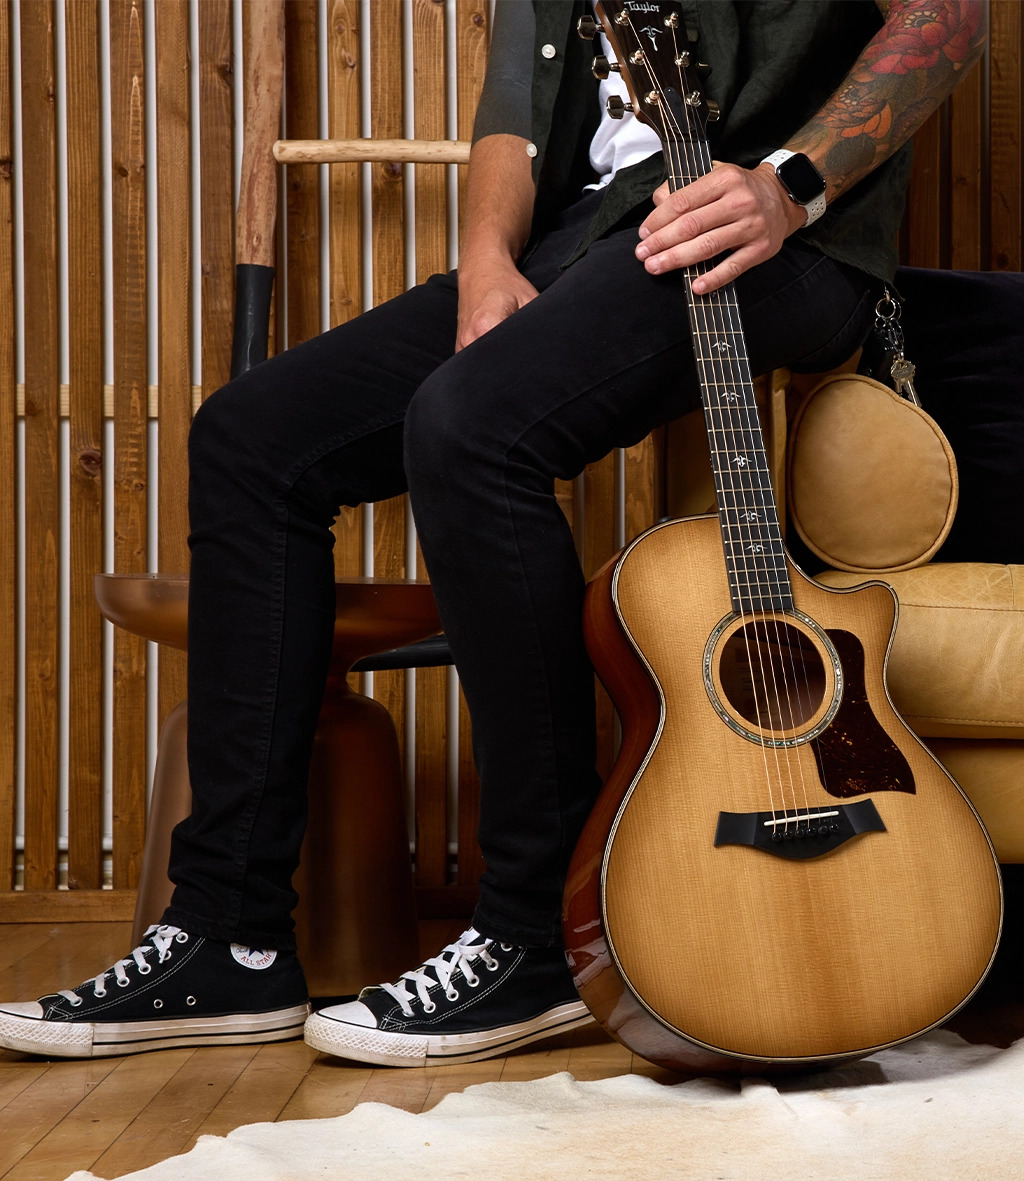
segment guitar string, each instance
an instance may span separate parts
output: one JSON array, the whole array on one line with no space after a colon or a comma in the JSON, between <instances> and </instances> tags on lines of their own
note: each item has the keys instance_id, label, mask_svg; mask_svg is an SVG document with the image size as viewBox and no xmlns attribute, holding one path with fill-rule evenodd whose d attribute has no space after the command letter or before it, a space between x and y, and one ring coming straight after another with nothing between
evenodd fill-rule
<instances>
[{"instance_id":1,"label":"guitar string","mask_svg":"<svg viewBox=\"0 0 1024 1181\"><path fill-rule=\"evenodd\" d=\"M766 511L766 495L770 496L770 479L745 348L730 348L727 353L719 349L712 386L718 402L717 446L736 456L753 461L735 471L728 467L733 483L733 504L726 509L734 518L744 520L739 546L733 541L733 563L738 589L745 581L751 620L745 628L758 659L756 672L748 651L748 668L755 695L760 685L769 729L792 730L794 713L784 664L786 649L778 613L785 608L788 577L778 539L774 535L772 511ZM802 761L789 745L771 743L784 807L784 829L800 825L796 795L798 783L802 791L805 816L809 811ZM728 344L745 344L734 288L731 284L711 294L710 300L693 296L698 306L714 308ZM702 134L688 138L702 158L693 162L692 176L712 170L710 151ZM705 275L714 263L706 263L693 269ZM786 796L787 781L792 795L791 821ZM696 115L687 104L688 122L696 123ZM742 391L743 398L727 396Z\"/></svg>"},{"instance_id":2,"label":"guitar string","mask_svg":"<svg viewBox=\"0 0 1024 1181\"><path fill-rule=\"evenodd\" d=\"M778 725L781 730L795 730L797 725L792 693L797 677L792 644L784 640L780 617L792 603L791 587L768 465L768 459L755 400L749 362L744 348L739 356L730 353L728 367L729 385L743 389L747 397L741 404L745 418L740 427L741 446L751 443L763 463L756 489L753 468L744 469L748 476L747 503L753 505L754 500L760 512L756 534L761 543L763 570L759 569L757 553L751 553L763 620L752 624L756 644L760 625L765 643L770 647L774 631L775 653L780 663L778 669L770 651L768 656ZM793 824L799 827L799 809L795 804L798 784L803 798L805 816L810 810L803 760L793 746L786 744L784 759L793 793ZM745 343L740 312L734 284L730 283L715 293L724 324L735 339ZM701 165L706 173L712 169L710 150L705 135L690 136L702 154ZM801 648L805 687L809 690L806 662ZM793 680L786 676L784 666L787 652ZM736 435L735 418L730 414L730 430ZM714 263L704 263L700 269L706 274ZM785 694L779 692L779 676L783 679ZM765 610L765 590L769 609ZM680 76L681 88L685 80Z\"/></svg>"},{"instance_id":3,"label":"guitar string","mask_svg":"<svg viewBox=\"0 0 1024 1181\"><path fill-rule=\"evenodd\" d=\"M743 411L748 409L735 395L741 386L735 369L737 357L732 336L725 328L719 292L708 298L698 298L689 290L688 298L697 330L704 332L704 344L695 351L706 391L709 437L719 476L723 519L740 622L764 761L770 801L774 804L765 733L773 725L764 650L759 638L754 600L764 611L765 588L758 565L756 544L762 553L771 551L764 544L762 525L758 522L759 544L748 518L745 529L738 524L743 505L750 504L755 476L749 465L741 466L738 461L746 458L747 444L739 454L733 454L736 470L724 460L730 440L735 453L738 439L751 436L749 423L743 423ZM688 175L693 178L710 169L710 160L700 161L692 154L704 137L695 134L696 112L685 106L689 134L684 137L676 126L676 142L686 147ZM787 815L786 780L783 776L779 746L770 744L784 820ZM681 97L686 94L677 27L671 27ZM648 72L660 97L659 107L674 124L675 114L666 94L648 66ZM709 343L714 338L728 349L719 348L708 370ZM779 699L776 671L768 659L775 699ZM778 819L773 809L774 831L778 831ZM686 274L687 283L692 283L691 273ZM722 391L735 396L725 398Z\"/></svg>"},{"instance_id":4,"label":"guitar string","mask_svg":"<svg viewBox=\"0 0 1024 1181\"><path fill-rule=\"evenodd\" d=\"M777 669L771 651L771 625L774 625L776 658L784 663L787 651L794 682L797 675L791 644L783 641L780 629L778 609L764 610L766 597L771 608L777 608L780 596L779 583L785 584L788 579L778 579L778 559L785 560L780 546L770 536L766 539L764 531L766 526L771 529L771 520L754 513L757 520L760 543L754 542L754 531L750 527L750 508L747 515L747 531L751 541L749 558L739 550L730 514L739 514L741 510L737 500L742 499L752 506L754 489L754 471L740 467L742 488L744 473L750 478L743 498L736 497L735 473L729 467L729 479L733 486L728 489L724 474L726 466L721 461L722 449L717 436L732 433L734 444L737 436L744 439L743 448L758 442L759 429L753 414L757 412L749 397L744 407L748 420L738 427L733 411L735 404L735 389L738 385L752 392L749 370L744 374L737 372L737 363L746 360L731 353L726 360L719 348L718 367L720 371L709 380L704 357L698 358L705 376L705 387L710 395L713 389L719 396L718 412L721 417L722 407L721 390L729 385L724 402L729 403L728 424L716 425L713 420L715 407L711 406L709 397L709 428L711 432L711 446L717 457L723 493L732 492L733 505L723 504L723 524L726 528L730 548L741 621L745 618L746 606L743 601L741 584L745 575L748 597L750 590L750 565L753 565L754 584L757 589L760 609L768 617L759 623L753 617L750 624L742 628L747 651L747 660L754 692L754 704L759 726L764 731L760 702L757 695L758 677L754 670L750 637L752 632L754 649L757 653L761 683L764 687L766 712L771 723L772 709L768 696L768 686L761 644L765 643L769 649L768 659L779 729L794 729L796 716L790 691L790 682L784 675L785 697L779 692L779 672L785 673L783 668ZM671 105L667 100L664 90L645 55L640 59L645 66L648 77L659 99L658 107L664 130L663 140L668 150L673 141L668 124L669 120L676 124L674 130L678 141L687 143L691 148L695 143L702 148L706 158L701 161L705 172L711 168L710 156L702 134L693 135L693 127L684 141ZM719 315L726 332L742 340L742 327L739 321L738 305L728 303L732 290L731 285L715 298L698 300L691 296L695 322L699 307L707 336L710 340L708 308L712 307L727 314ZM799 781L804 799L805 816L810 811L802 760L796 756L797 775L793 773L794 750L787 744L783 748L791 785L795 793ZM685 94L685 84L682 72L682 59L677 38L678 25L665 21L671 31L675 59L679 67L680 94ZM785 806L785 788L779 763L779 747L772 743L780 789ZM764 509L767 473L766 467L759 483L760 499L757 507ZM688 161L691 176L701 175L701 171L695 158ZM767 768L767 756L765 755L766 775L774 812L774 800ZM695 122L695 116L687 104L687 124ZM799 809L794 806L792 822L799 824ZM783 701L789 709L788 726L783 711ZM757 552L762 554L763 572L758 567ZM805 685L808 681L805 659L803 660ZM761 450L766 462L767 456L762 445ZM788 829L791 820L788 816L785 823ZM775 569L769 570L769 558ZM771 499L771 491L769 485L766 490ZM744 566L742 574L740 568L741 560ZM784 565L782 572L789 575ZM762 748L766 744L762 735ZM700 268L692 268L700 274ZM636 31L632 29L638 42ZM749 606L753 608L752 599Z\"/></svg>"},{"instance_id":5,"label":"guitar string","mask_svg":"<svg viewBox=\"0 0 1024 1181\"><path fill-rule=\"evenodd\" d=\"M713 383L708 371L704 347L698 348L695 341L694 358L701 371L702 387L707 393L704 403L708 424L709 445L716 460L719 499L722 504L721 520L724 538L730 551L735 604L739 606L740 623L754 695L754 710L759 731L766 786L774 823L778 825L778 814L769 766L768 744L764 738L765 725L757 689L759 679L754 670L754 659L751 649L751 634L745 622L747 605L743 598L737 532L725 498L730 496L734 513L741 498L737 493L735 474L723 461L719 437L720 430L715 426L711 395ZM662 139L668 158L670 183L683 184L683 162L680 149L683 144L692 145L692 136L684 137L663 88L644 55L640 59L646 70L650 84L659 97L658 110L664 132ZM690 293L688 307L696 334L703 330L705 342L710 340L709 302L697 300ZM786 796L777 747L772 749L777 784L780 792L783 818L786 813ZM754 647L761 665L761 683L765 681L762 653L755 641ZM678 34L672 29L674 57L679 58ZM688 175L697 175L696 161L688 160ZM630 18L629 23L638 45L642 44ZM687 111L688 122L693 116Z\"/></svg>"},{"instance_id":6,"label":"guitar string","mask_svg":"<svg viewBox=\"0 0 1024 1181\"><path fill-rule=\"evenodd\" d=\"M778 523L778 514L767 464L767 456L753 395L753 388L748 359L744 350L741 359L745 372L737 376L735 370L735 358L730 356L732 377L739 376L741 384L749 393L745 406L748 421L743 428L752 443L756 444L761 438L760 449L765 465L758 490L760 494L759 508L765 510L765 494L768 498L767 513L764 524L769 530L769 544L761 549L764 554L764 574L775 609L768 613L775 633L775 650L780 661L784 664L788 655L791 680L781 669L786 689L785 704L788 709L788 725L786 724L774 661L769 657L780 728L795 730L798 723L791 688L799 695L798 674L792 643L784 641L780 627L779 616L787 611L777 583L781 583L787 590L792 605L792 596L786 556ZM720 290L728 328L739 340L744 341L740 311L733 283ZM786 745L786 761L794 791L799 780L806 815L810 809L803 761L791 746ZM697 127L698 134L688 136L688 142L699 146L703 154L702 164L705 172L711 169L712 163L706 138ZM813 699L810 687L810 677L803 643L798 646L806 702L809 706ZM666 25L671 28L676 61L680 61L677 27L666 20ZM681 67L678 71L681 97L685 95L685 81ZM763 623L765 640L770 644L771 640L769 624ZM785 624L803 640L802 633L790 624ZM753 472L750 471L750 493L754 492ZM768 555L773 557L773 568L769 570ZM689 123L691 118L689 105L685 104ZM780 560L782 578L776 577ZM662 93L662 106L667 106L671 115L671 104L665 104ZM792 767L795 758L797 775L793 775ZM764 540L763 527L759 526L761 539ZM734 420L729 429L735 432ZM757 560L755 555L754 567L757 571ZM777 537L771 535L774 527Z\"/></svg>"},{"instance_id":7,"label":"guitar string","mask_svg":"<svg viewBox=\"0 0 1024 1181\"><path fill-rule=\"evenodd\" d=\"M666 102L663 90L654 74L646 57L641 56L649 78L662 101L659 104L659 110L664 113L661 116L666 133L662 138L668 149L670 141L668 133L668 128L664 121L670 118L675 122L675 117L670 104ZM796 681L797 675L793 654L792 645L783 642L779 626L778 612L771 612L771 620L774 624L776 637L776 651L784 661L783 653L788 653L790 668L793 675L793 685ZM795 792L798 778L801 785L804 798L805 814L810 811L807 795L807 788L804 776L803 761L797 757L798 776L792 775L792 760L793 752L791 747L785 746L786 761L790 771L790 779ZM778 538L780 545L771 544L767 547L761 546L762 553L766 554L764 561L765 584L769 586L770 596L778 594L777 588L772 585L777 580L773 579L768 570L767 555L773 555L777 558L781 556L785 560L784 553L780 553L781 543L781 532ZM709 427L714 433L710 436L711 444L717 455L720 451L717 439L717 433L725 434L729 430L735 435L738 433L735 419L730 412L730 426L716 427L709 421ZM731 522L725 519L722 524L729 529L729 539L733 552L733 561L737 590L739 594L741 575L738 566L738 562L735 556L736 550ZM756 692L757 678L753 671L753 662L750 656L748 643L748 664L751 674L751 682L755 689L755 711L758 717L759 724L761 726L760 703L756 698ZM770 506L777 521L777 514L774 510L774 502L770 485L765 485L762 479L760 507L765 508L764 495L767 490ZM680 61L676 29L679 25L666 21L666 26L672 29L673 47L675 51L676 60ZM803 666L805 687L810 701L809 675L807 671L806 658L803 648L801 647L801 662ZM782 698L778 691L778 682L775 665L773 661L771 668L776 703L781 706ZM752 624L760 663L763 683L767 686L767 681L764 675L764 666L760 648L757 644L757 626L755 620ZM787 704L789 708L790 729L794 729L793 722L795 715L791 698L789 695L790 685L788 681L786 685L787 695ZM739 308L735 305L735 314L732 318L733 322L732 331L738 334L742 334L742 329L739 323ZM743 429L747 431L749 436L756 441L756 435L749 422ZM705 326L707 325L707 305L706 301L701 301L700 306L704 314ZM703 135L695 137L692 133L686 141L690 143L703 141ZM640 39L626 13L627 19L625 23L629 24L636 40L639 44ZM745 378L741 379L746 388L751 389L749 371ZM763 599L764 592L760 577L756 580L760 595ZM763 625L765 640L770 644L769 628ZM696 166L696 161L692 161L690 172L696 175L699 171ZM735 503L731 508L727 505L723 506L727 511L738 512ZM752 405L749 399L746 408L748 416L751 415ZM705 171L711 168L710 158L704 162ZM754 560L754 574L758 575L757 559L755 555ZM705 385L710 394L712 383L706 380ZM798 821L798 809L794 807L794 820ZM751 481L750 491L753 492L753 473L750 471ZM763 525L759 525L762 541L764 537ZM714 384L723 385L721 378L717 378ZM783 723L783 716L780 711L779 716L780 727ZM688 107L687 114L688 121L693 118ZM675 129L681 140L681 131L677 125ZM723 493L728 491L724 480L722 488ZM724 473L724 466L719 462L719 470ZM732 490L735 499L736 487L733 483ZM747 576L748 583L747 588L749 593L749 570ZM680 83L684 82L680 69ZM780 788L784 790L780 774ZM769 718L771 714L770 704L768 705ZM747 633L745 629L744 638L747 642ZM730 468L730 480L734 476ZM685 87L681 85L681 90L685 92ZM743 558L745 565L749 559ZM728 384L736 385L735 380ZM770 520L763 523L771 525ZM734 358L730 358L730 363L734 362ZM734 371L732 375L735 379L736 375ZM768 776L769 782L770 793L770 776ZM783 566L784 573L788 573ZM779 748L773 747L776 752ZM764 474L767 476L767 468ZM742 608L742 598L740 602ZM741 610L741 619L743 614Z\"/></svg>"}]
</instances>

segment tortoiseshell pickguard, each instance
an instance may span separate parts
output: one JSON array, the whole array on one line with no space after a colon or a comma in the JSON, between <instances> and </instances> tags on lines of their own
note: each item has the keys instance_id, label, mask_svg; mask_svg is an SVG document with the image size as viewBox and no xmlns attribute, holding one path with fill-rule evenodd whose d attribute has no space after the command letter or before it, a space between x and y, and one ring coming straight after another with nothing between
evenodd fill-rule
<instances>
[{"instance_id":1,"label":"tortoiseshell pickguard","mask_svg":"<svg viewBox=\"0 0 1024 1181\"><path fill-rule=\"evenodd\" d=\"M877 720L867 697L864 674L864 648L855 634L841 629L829 629L827 633L840 657L844 678L843 700L832 722L812 743L822 785L827 793L838 798L847 798L875 791L901 791L914 794L916 790L913 774L907 760Z\"/></svg>"}]
</instances>

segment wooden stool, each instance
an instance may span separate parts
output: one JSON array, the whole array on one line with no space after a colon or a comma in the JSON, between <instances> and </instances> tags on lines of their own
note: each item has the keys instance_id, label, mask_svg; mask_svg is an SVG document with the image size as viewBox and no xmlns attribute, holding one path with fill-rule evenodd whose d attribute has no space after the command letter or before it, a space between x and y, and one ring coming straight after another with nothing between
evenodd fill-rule
<instances>
[{"instance_id":1,"label":"wooden stool","mask_svg":"<svg viewBox=\"0 0 1024 1181\"><path fill-rule=\"evenodd\" d=\"M396 977L419 962L413 886L402 774L394 722L381 704L350 689L345 677L360 658L435 634L441 628L429 583L362 578L336 580L337 613L330 671L317 728L309 780L309 820L295 884L300 900L295 912L298 949L312 997L339 996ZM133 945L138 945L147 926L158 921L174 889L167 876L171 830L192 808L186 754L186 702L182 702L169 713L160 734L133 932ZM111 622L151 641L186 648L188 576L99 574L95 579L95 594L102 614Z\"/></svg>"}]
</instances>

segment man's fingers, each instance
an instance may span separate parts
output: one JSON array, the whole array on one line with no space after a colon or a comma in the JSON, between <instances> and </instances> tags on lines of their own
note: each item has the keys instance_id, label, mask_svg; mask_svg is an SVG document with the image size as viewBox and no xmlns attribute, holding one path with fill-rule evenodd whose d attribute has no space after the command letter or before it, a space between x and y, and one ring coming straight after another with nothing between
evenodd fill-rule
<instances>
[{"instance_id":1,"label":"man's fingers","mask_svg":"<svg viewBox=\"0 0 1024 1181\"><path fill-rule=\"evenodd\" d=\"M670 193L668 182L663 182L652 196L656 208L646 217L639 230L640 237L645 238L663 228L680 216L708 205L721 198L735 181L730 172L741 174L744 170L731 166L716 166L714 171Z\"/></svg>"},{"instance_id":2,"label":"man's fingers","mask_svg":"<svg viewBox=\"0 0 1024 1181\"><path fill-rule=\"evenodd\" d=\"M489 290L481 297L468 296L460 290L460 311L456 342L456 353L488 332L535 298L538 292L528 281L520 277L513 290Z\"/></svg>"},{"instance_id":3,"label":"man's fingers","mask_svg":"<svg viewBox=\"0 0 1024 1181\"><path fill-rule=\"evenodd\" d=\"M763 260L767 256L756 250L745 248L728 255L705 274L694 279L692 289L696 295L704 295L720 289Z\"/></svg>"}]
</instances>

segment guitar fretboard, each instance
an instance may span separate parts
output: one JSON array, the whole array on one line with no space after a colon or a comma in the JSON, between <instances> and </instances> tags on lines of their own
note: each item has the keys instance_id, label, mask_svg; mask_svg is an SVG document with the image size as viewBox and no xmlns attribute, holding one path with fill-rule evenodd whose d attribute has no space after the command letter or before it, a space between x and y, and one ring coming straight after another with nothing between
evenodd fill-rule
<instances>
[{"instance_id":1,"label":"guitar fretboard","mask_svg":"<svg viewBox=\"0 0 1024 1181\"><path fill-rule=\"evenodd\" d=\"M685 285L697 371L700 382L731 598L736 613L792 609L793 601L784 545L771 480L771 473L758 414L737 299L732 285L708 295L693 295L691 285L699 270L686 271Z\"/></svg>"},{"instance_id":2,"label":"guitar fretboard","mask_svg":"<svg viewBox=\"0 0 1024 1181\"><path fill-rule=\"evenodd\" d=\"M697 371L702 393L731 600L738 614L793 609L792 589L755 398L737 298L732 284L709 294L694 295L692 282L715 264L707 262L682 271ZM653 128L661 138L670 190L676 191L710 173L713 165L705 127L708 113L684 20L673 6L610 4L599 6L606 33L616 51L619 67L629 84L635 113Z\"/></svg>"}]
</instances>

